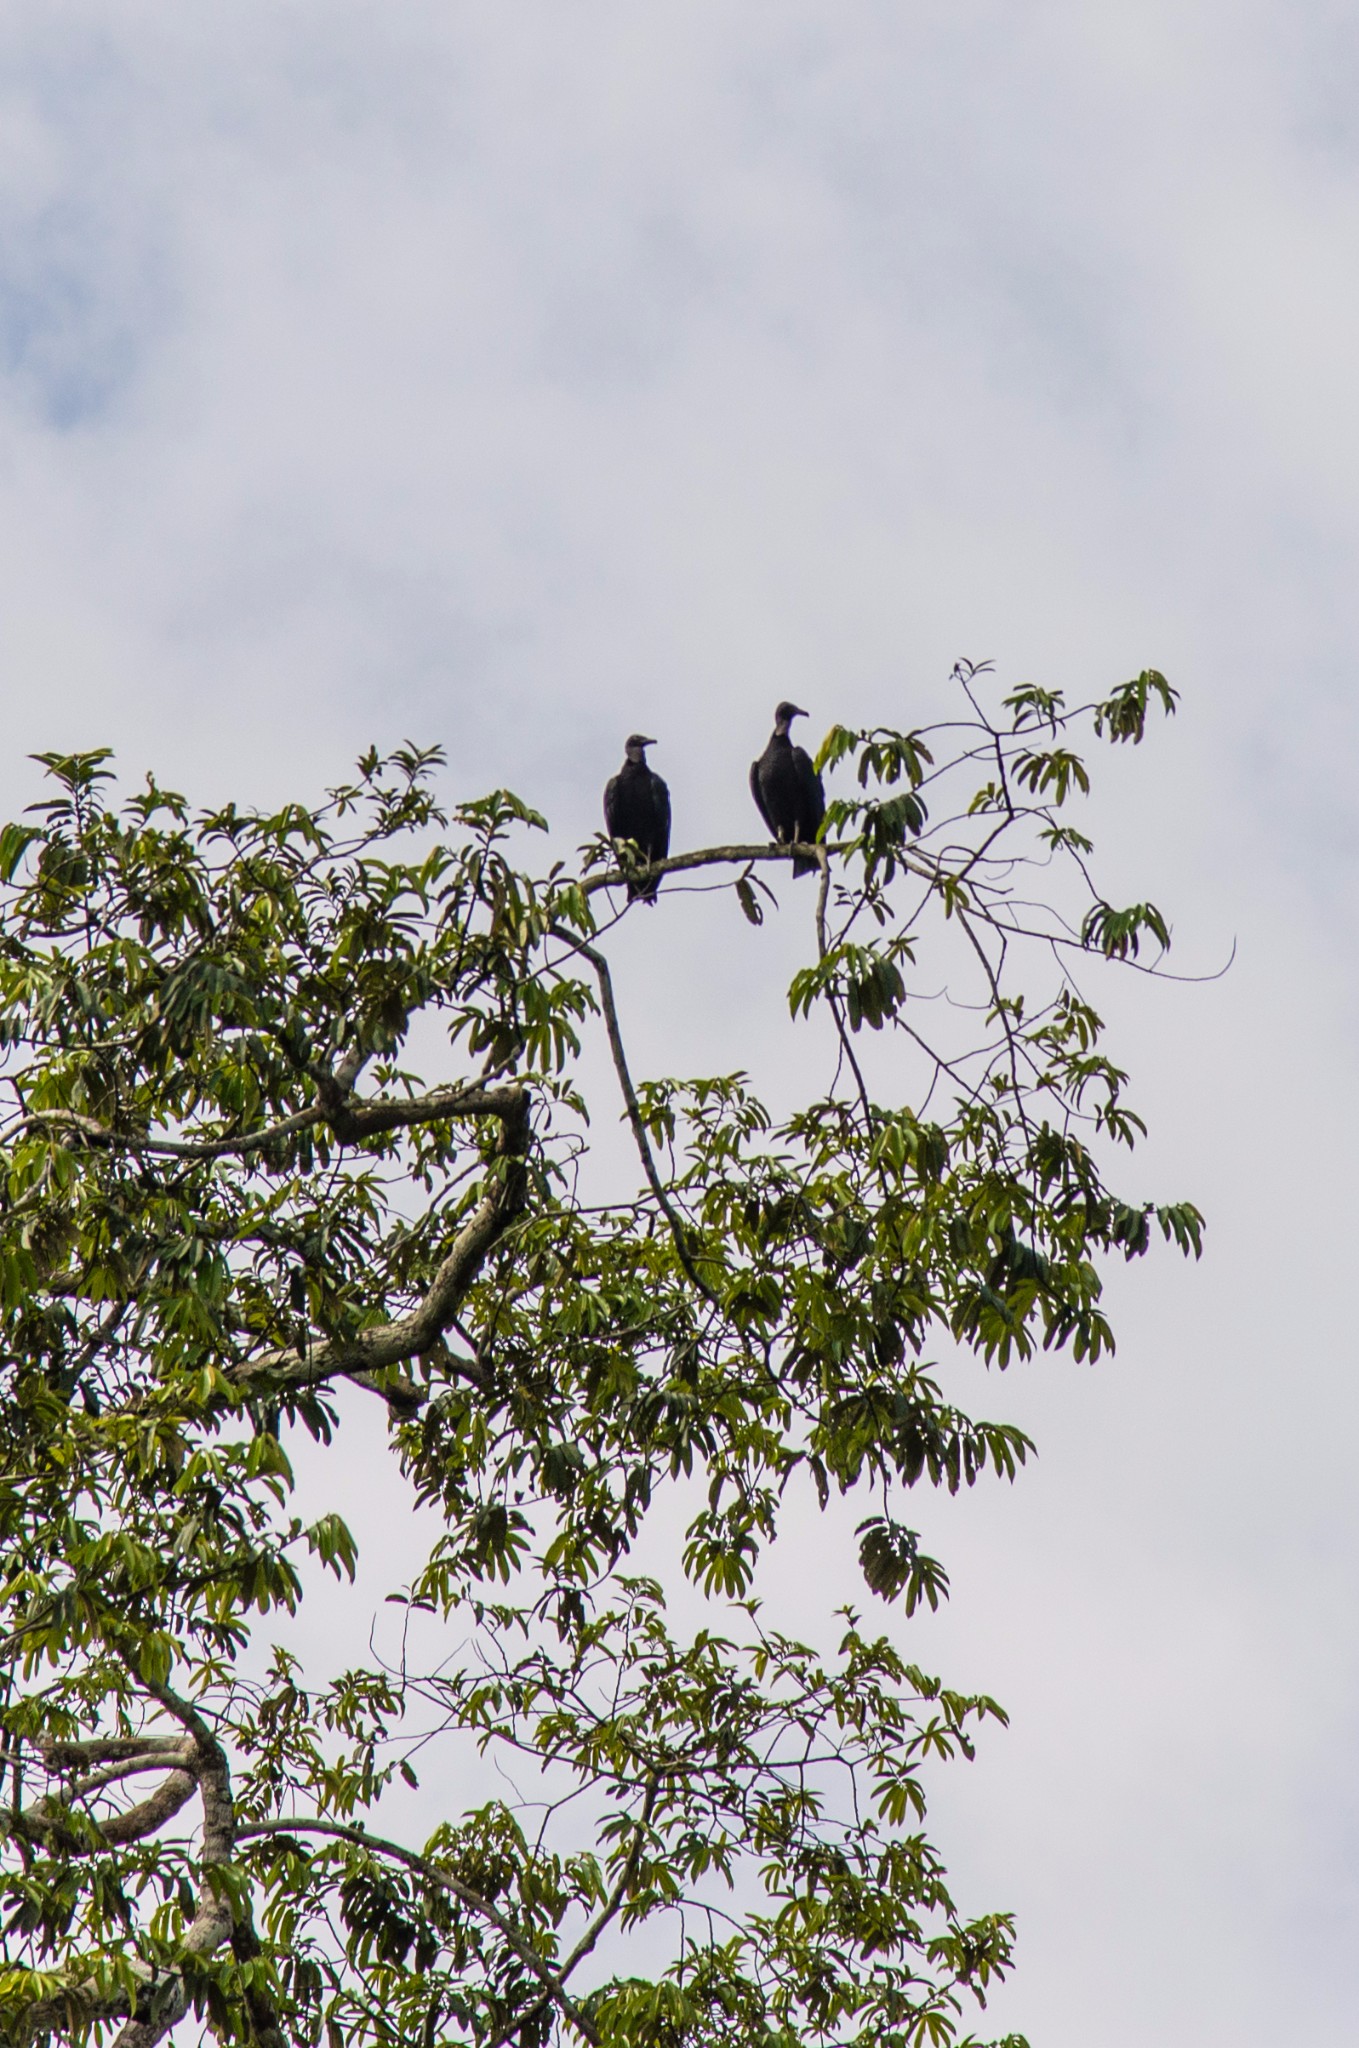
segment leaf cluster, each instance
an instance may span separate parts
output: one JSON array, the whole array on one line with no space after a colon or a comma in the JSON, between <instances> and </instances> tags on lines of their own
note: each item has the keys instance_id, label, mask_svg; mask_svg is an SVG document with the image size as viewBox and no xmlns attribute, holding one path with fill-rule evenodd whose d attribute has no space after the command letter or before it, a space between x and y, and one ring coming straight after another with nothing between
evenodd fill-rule
<instances>
[{"instance_id":1,"label":"leaf cluster","mask_svg":"<svg viewBox=\"0 0 1359 2048\"><path fill-rule=\"evenodd\" d=\"M1085 977L1154 967L1172 934L1154 905L1111 908L1090 877L1091 840L1068 817L1092 785L1074 730L1134 745L1175 695L1154 670L1077 712L1032 686L987 709L985 671L959 666L960 715L927 732L831 730L820 759L854 784L828 806L810 955L789 988L791 1018L828 1060L797 1102L776 1111L744 1073L634 1079L608 957L625 871L530 864L541 817L507 791L445 810L434 751L373 755L319 806L199 811L154 783L119 804L104 754L42 756L52 794L0 835L0 1773L4 1786L4 2038L149 2047L182 2024L223 2041L429 2048L446 2043L949 2043L1012 1963L1011 1917L962 1914L924 1827L927 1768L972 1748L995 1702L953 1693L847 1611L833 1657L774 1629L756 1598L758 1568L782 1528L854 1495L865 1589L906 1617L948 1596L947 1572L905 1517L905 1496L1015 1477L1034 1449L1015 1425L970 1414L951 1387L966 1353L998 1368L1060 1349L1093 1361L1112 1346L1101 1271L1163 1239L1198 1254L1199 1211L1116 1190L1110 1177L1142 1132ZM313 1682L279 1644L316 1568L353 1576L363 1522L296 1515L289 1448L299 1427L330 1443L340 1383L358 1385L438 1534L396 1611L459 1645L429 1669L403 1651ZM581 1058L589 1032L602 1034L638 1170L620 1186L594 1164ZM459 1812L438 1797L419 1843L389 1832L401 1789L447 1782L445 1759L483 1759L485 1797ZM789 850L711 848L669 864L718 868L754 926L775 899L754 869ZM668 1501L682 1514L666 1591L702 1623L680 1628L632 1555Z\"/></svg>"}]
</instances>

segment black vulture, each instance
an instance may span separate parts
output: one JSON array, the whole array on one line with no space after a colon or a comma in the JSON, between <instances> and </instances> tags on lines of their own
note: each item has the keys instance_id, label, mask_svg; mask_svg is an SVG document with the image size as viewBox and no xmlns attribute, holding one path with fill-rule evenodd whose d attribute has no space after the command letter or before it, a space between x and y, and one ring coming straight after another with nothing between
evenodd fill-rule
<instances>
[{"instance_id":1,"label":"black vulture","mask_svg":"<svg viewBox=\"0 0 1359 2048\"><path fill-rule=\"evenodd\" d=\"M814 842L825 813L825 795L822 781L805 749L792 743L789 730L793 718L807 713L786 700L776 707L774 730L763 754L750 767L750 788L756 804L774 840L780 844ZM799 856L792 862L794 876L815 871L816 860Z\"/></svg>"},{"instance_id":2,"label":"black vulture","mask_svg":"<svg viewBox=\"0 0 1359 2048\"><path fill-rule=\"evenodd\" d=\"M625 761L618 774L609 780L604 795L604 814L607 831L614 841L633 841L649 863L665 859L669 849L671 818L670 798L667 783L646 764L645 749L656 741L635 733L625 742ZM660 878L629 880L628 898L655 904Z\"/></svg>"}]
</instances>

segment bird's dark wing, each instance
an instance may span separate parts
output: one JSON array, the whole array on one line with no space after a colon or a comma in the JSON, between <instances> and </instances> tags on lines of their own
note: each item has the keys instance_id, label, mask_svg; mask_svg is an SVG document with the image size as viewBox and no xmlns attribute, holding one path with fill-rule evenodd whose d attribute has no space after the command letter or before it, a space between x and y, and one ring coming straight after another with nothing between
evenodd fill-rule
<instances>
[{"instance_id":1,"label":"bird's dark wing","mask_svg":"<svg viewBox=\"0 0 1359 2048\"><path fill-rule=\"evenodd\" d=\"M603 807L606 829L611 838L627 837L627 833L620 820L620 808L621 786L620 777L616 775L607 782L604 794Z\"/></svg>"},{"instance_id":2,"label":"bird's dark wing","mask_svg":"<svg viewBox=\"0 0 1359 2048\"><path fill-rule=\"evenodd\" d=\"M825 816L826 801L823 781L806 749L796 747L793 754L799 784L800 837L813 840Z\"/></svg>"},{"instance_id":3,"label":"bird's dark wing","mask_svg":"<svg viewBox=\"0 0 1359 2048\"><path fill-rule=\"evenodd\" d=\"M771 839L778 839L778 833L765 801L761 785L761 761L757 759L751 764L749 778L751 793L761 816L770 834Z\"/></svg>"},{"instance_id":4,"label":"bird's dark wing","mask_svg":"<svg viewBox=\"0 0 1359 2048\"><path fill-rule=\"evenodd\" d=\"M669 851L671 831L671 805L670 794L667 783L653 771L652 782L656 821L653 850L653 859L665 859Z\"/></svg>"},{"instance_id":5,"label":"bird's dark wing","mask_svg":"<svg viewBox=\"0 0 1359 2048\"><path fill-rule=\"evenodd\" d=\"M814 840L825 814L824 786L809 755L800 746L792 749L789 765L794 826L789 836L805 843ZM797 877L816 871L818 863L815 859L799 856L792 863L792 874Z\"/></svg>"}]
</instances>

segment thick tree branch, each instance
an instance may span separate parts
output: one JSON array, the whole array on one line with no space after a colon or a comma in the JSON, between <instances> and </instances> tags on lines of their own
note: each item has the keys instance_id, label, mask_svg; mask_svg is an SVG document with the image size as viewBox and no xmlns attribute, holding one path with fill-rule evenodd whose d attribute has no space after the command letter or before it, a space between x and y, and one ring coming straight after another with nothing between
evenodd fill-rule
<instances>
[{"instance_id":1,"label":"thick tree branch","mask_svg":"<svg viewBox=\"0 0 1359 2048\"><path fill-rule=\"evenodd\" d=\"M188 1954L207 1957L232 1937L234 1922L230 1893L215 1877L231 1864L235 1843L235 1813L227 1755L202 1714L168 1687L143 1676L134 1656L124 1657L138 1682L160 1706L183 1726L192 1745L203 1814L199 1883L194 1914L182 1944ZM188 2000L182 1975L175 1975L151 1990L149 2013L132 2015L118 2033L113 2048L155 2048L187 2010Z\"/></svg>"},{"instance_id":2,"label":"thick tree branch","mask_svg":"<svg viewBox=\"0 0 1359 2048\"><path fill-rule=\"evenodd\" d=\"M272 2002L252 1973L247 1973L243 1988L243 1998L253 2032L252 2037L255 2048L291 2048ZM262 1955L262 1948L251 1917L247 1914L236 1924L231 1937L232 1953L239 1964L253 1963Z\"/></svg>"},{"instance_id":3,"label":"thick tree branch","mask_svg":"<svg viewBox=\"0 0 1359 2048\"><path fill-rule=\"evenodd\" d=\"M56 1128L71 1130L93 1146L190 1161L202 1161L257 1152L317 1126L327 1126L341 1143L353 1143L375 1135L447 1118L512 1115L521 1090L515 1083L487 1086L453 1084L410 1098L379 1098L355 1103L337 1088L333 1099L255 1132L208 1140L178 1140L116 1130L76 1111L60 1108L30 1112L4 1136L10 1141L26 1129Z\"/></svg>"},{"instance_id":4,"label":"thick tree branch","mask_svg":"<svg viewBox=\"0 0 1359 2048\"><path fill-rule=\"evenodd\" d=\"M237 1362L228 1375L239 1385L270 1381L303 1386L342 1376L388 1391L379 1376L435 1347L453 1322L489 1251L525 1208L528 1181L526 1159L529 1136L530 1095L521 1085L513 1084L479 1092L497 1099L482 1112L502 1117L502 1131L496 1159L488 1172L486 1193L463 1223L424 1297L410 1313L383 1325L358 1332L348 1339L322 1342L304 1355L296 1349L271 1352ZM395 1389L400 1399L418 1401L417 1389Z\"/></svg>"},{"instance_id":5,"label":"thick tree branch","mask_svg":"<svg viewBox=\"0 0 1359 2048\"><path fill-rule=\"evenodd\" d=\"M200 1794L203 1814L198 1883L193 1915L181 1945L186 1954L206 1958L231 1939L235 1930L230 1894L217 1877L233 1860L236 1822L227 1754L201 1713L168 1687L146 1677L130 1649L119 1651L140 1687L186 1731L182 1737L116 1738L46 1745L41 1752L50 1770L91 1765L93 1775L103 1777L114 1768L157 1767L173 1757L183 1763L147 1801L99 1826L109 1845L137 1839L176 1812L195 1787ZM131 1967L140 1987L131 2003L125 1991L102 1995L91 1980L76 1981L29 2010L26 2021L30 2038L70 2028L75 2021L124 2019L112 2048L156 2048L189 2008L183 1971L157 1972L137 1962ZM37 1813L37 1830L61 1827L61 1814ZM280 2036L268 2048L283 2048Z\"/></svg>"},{"instance_id":6,"label":"thick tree branch","mask_svg":"<svg viewBox=\"0 0 1359 2048\"><path fill-rule=\"evenodd\" d=\"M88 1759L91 1751L104 1751L102 1759L75 1782L66 1801L48 1795L11 1817L10 1826L22 1837L71 1854L90 1853L97 1845L116 1846L143 1839L156 1831L191 1799L197 1787L195 1746L178 1738L152 1738L138 1754L107 1755L122 1744L51 1745L40 1751L52 1775ZM147 1798L102 1820L92 1820L88 1829L73 1825L72 1805L135 1774L164 1769L172 1761L178 1765Z\"/></svg>"},{"instance_id":7,"label":"thick tree branch","mask_svg":"<svg viewBox=\"0 0 1359 2048\"><path fill-rule=\"evenodd\" d=\"M102 1764L118 1762L148 1763L157 1758L180 1757L186 1745L182 1736L137 1735L128 1737L93 1737L77 1740L61 1740L39 1743L39 1753L45 1766L54 1773L64 1770L91 1770Z\"/></svg>"}]
</instances>

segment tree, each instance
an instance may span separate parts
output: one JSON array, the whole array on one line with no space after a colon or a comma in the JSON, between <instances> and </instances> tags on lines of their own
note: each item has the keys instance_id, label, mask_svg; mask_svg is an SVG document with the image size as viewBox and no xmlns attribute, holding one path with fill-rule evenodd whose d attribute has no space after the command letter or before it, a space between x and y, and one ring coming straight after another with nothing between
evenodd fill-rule
<instances>
[{"instance_id":1,"label":"tree","mask_svg":"<svg viewBox=\"0 0 1359 2048\"><path fill-rule=\"evenodd\" d=\"M594 844L577 870L526 864L538 816L506 791L442 812L431 751L369 757L320 807L198 813L156 783L116 807L106 755L41 756L54 794L0 836L4 1100L0 1232L4 1871L3 2036L150 2047L172 2032L263 2044L950 2042L1012 1956L1008 1915L964 1916L923 1828L926 1762L964 1752L996 1703L948 1690L849 1603L825 1652L776 1630L752 1594L753 1573L790 1507L861 1497L857 1579L908 1615L948 1587L900 1509L909 1490L1013 1477L1032 1446L1017 1427L964 1414L946 1389L959 1350L1003 1367L1045 1345L1094 1360L1112 1344L1098 1273L1162 1236L1197 1253L1198 1211L1118 1196L1105 1176L1142 1129L1082 981L1105 962L1155 972L1170 935L1156 907L1105 902L1068 808L1090 783L1069 731L1135 744L1175 694L1154 670L1077 712L1030 686L988 711L984 671L959 667L960 716L926 732L831 730L819 764L837 772L790 1010L832 1055L814 1092L776 1117L743 1075L645 1081L631 1072L606 946L638 851ZM304 1595L307 1555L344 1574L365 1531L293 1513L288 1431L330 1441L341 1381L370 1392L392 1456L439 1515L439 1536L405 1603L455 1622L465 1654L435 1671L373 1661L313 1684L273 1637ZM424 1842L393 1841L372 1809L397 1778L434 1780L454 1745L513 1757L537 1804L518 1805L501 1777L476 1811L443 1813ZM622 1191L595 1184L579 1052L602 1027L637 1168ZM639 1533L677 1489L693 1510L672 1573L706 1598L705 1625L680 1629L632 1556ZM678 855L648 873L716 869L757 926L790 848L740 844ZM947 977L960 1008L920 1001Z\"/></svg>"}]
</instances>

